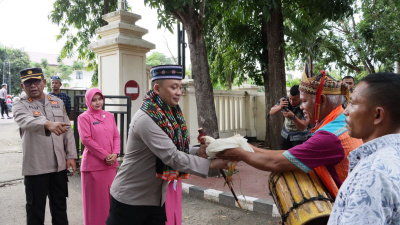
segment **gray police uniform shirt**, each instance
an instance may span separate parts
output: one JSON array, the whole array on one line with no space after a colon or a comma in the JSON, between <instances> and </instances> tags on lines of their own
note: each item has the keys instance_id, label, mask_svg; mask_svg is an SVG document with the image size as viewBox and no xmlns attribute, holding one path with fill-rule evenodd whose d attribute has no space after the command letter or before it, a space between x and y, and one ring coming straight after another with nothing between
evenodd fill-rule
<instances>
[{"instance_id":1,"label":"gray police uniform shirt","mask_svg":"<svg viewBox=\"0 0 400 225\"><path fill-rule=\"evenodd\" d=\"M7 97L7 90L5 88L1 88L0 91L0 98L4 99L4 101Z\"/></svg>"},{"instance_id":2,"label":"gray police uniform shirt","mask_svg":"<svg viewBox=\"0 0 400 225\"><path fill-rule=\"evenodd\" d=\"M20 129L20 134L22 139L23 155L22 175L37 175L66 170L66 159L77 159L77 153L72 129L69 127L67 132L58 136L44 128L44 124L48 121L70 123L68 116L66 114L64 104L62 100L56 97L45 94L44 99L44 104L40 101L29 98L25 95L15 102L13 106L14 118Z\"/></svg>"},{"instance_id":3,"label":"gray police uniform shirt","mask_svg":"<svg viewBox=\"0 0 400 225\"><path fill-rule=\"evenodd\" d=\"M167 190L168 181L156 178L156 157L162 160L164 164L168 165L176 170L197 175L202 177L206 177L208 173L211 160L206 159L182 152L178 151L172 140L168 136L146 113L139 109L133 117L130 125L126 153L121 166L111 187L111 195L119 202L130 205L142 205L161 206L164 204ZM193 152L192 148L189 152Z\"/></svg>"}]
</instances>

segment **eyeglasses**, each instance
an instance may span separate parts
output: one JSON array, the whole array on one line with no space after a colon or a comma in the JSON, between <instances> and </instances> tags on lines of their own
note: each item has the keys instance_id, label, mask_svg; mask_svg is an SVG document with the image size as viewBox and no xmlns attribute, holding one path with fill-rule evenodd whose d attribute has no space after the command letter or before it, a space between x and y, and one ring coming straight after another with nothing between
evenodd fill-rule
<instances>
[{"instance_id":1,"label":"eyeglasses","mask_svg":"<svg viewBox=\"0 0 400 225\"><path fill-rule=\"evenodd\" d=\"M36 87L37 86L42 82L42 79L38 80L40 79L30 79L28 80L23 82L23 85L26 87L30 87L33 83Z\"/></svg>"},{"instance_id":2,"label":"eyeglasses","mask_svg":"<svg viewBox=\"0 0 400 225\"><path fill-rule=\"evenodd\" d=\"M52 76L51 79L60 79L60 77L58 76Z\"/></svg>"}]
</instances>

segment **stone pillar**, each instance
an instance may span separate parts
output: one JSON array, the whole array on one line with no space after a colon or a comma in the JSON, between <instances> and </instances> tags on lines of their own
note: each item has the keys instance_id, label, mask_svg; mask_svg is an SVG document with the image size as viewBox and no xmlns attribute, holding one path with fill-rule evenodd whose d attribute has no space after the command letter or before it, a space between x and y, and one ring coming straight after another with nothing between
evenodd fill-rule
<instances>
[{"instance_id":1,"label":"stone pillar","mask_svg":"<svg viewBox=\"0 0 400 225\"><path fill-rule=\"evenodd\" d=\"M141 16L124 10L122 4L119 4L119 10L103 15L103 19L107 21L108 25L99 28L95 31L101 36L101 39L89 45L89 48L97 54L97 60L99 68L99 89L106 95L125 95L125 85L128 81L132 80L136 81L139 86L138 93L139 95L137 99L132 101L132 115L138 110L142 102L143 97L148 90L149 84L149 78L146 73L146 53L155 48L154 44L142 39L142 36L148 33L148 30L135 25L135 22L142 18Z\"/></svg>"},{"instance_id":2,"label":"stone pillar","mask_svg":"<svg viewBox=\"0 0 400 225\"><path fill-rule=\"evenodd\" d=\"M195 94L194 82L193 79L184 79L183 81L182 79L183 91L183 95L179 103L184 115L185 120L188 127L188 129L190 137L190 144L194 145L199 144L197 139L199 126L198 128L197 112L197 108Z\"/></svg>"},{"instance_id":3,"label":"stone pillar","mask_svg":"<svg viewBox=\"0 0 400 225\"><path fill-rule=\"evenodd\" d=\"M256 128L255 130L256 120L255 121L256 115L256 103L255 99L257 95L258 86L254 85L246 84L244 84L237 88L237 89L241 91L246 91L245 102L245 113L246 119L245 117L246 131L246 136L251 139L254 139L250 141L256 141L257 133Z\"/></svg>"}]
</instances>

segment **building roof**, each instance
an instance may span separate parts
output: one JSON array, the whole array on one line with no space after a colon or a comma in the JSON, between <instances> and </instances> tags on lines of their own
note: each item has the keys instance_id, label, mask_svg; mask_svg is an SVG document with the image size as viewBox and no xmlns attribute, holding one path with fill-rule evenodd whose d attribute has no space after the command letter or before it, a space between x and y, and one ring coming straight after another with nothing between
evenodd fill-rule
<instances>
[{"instance_id":1,"label":"building roof","mask_svg":"<svg viewBox=\"0 0 400 225\"><path fill-rule=\"evenodd\" d=\"M30 61L40 63L42 59L47 59L49 66L58 66L59 64L57 60L59 55L57 54L43 53L31 52L27 52L29 56L30 60ZM73 61L77 61L77 57L72 57L74 58L66 58L61 61L66 65L71 66L73 66Z\"/></svg>"}]
</instances>

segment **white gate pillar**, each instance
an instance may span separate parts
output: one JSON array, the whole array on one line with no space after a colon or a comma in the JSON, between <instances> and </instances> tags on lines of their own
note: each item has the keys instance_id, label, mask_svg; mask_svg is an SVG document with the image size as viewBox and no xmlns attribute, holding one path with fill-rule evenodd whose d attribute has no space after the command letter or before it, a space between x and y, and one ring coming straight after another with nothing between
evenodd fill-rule
<instances>
[{"instance_id":1,"label":"white gate pillar","mask_svg":"<svg viewBox=\"0 0 400 225\"><path fill-rule=\"evenodd\" d=\"M137 99L132 101L132 115L138 110L145 94L148 90L149 84L149 79L146 73L146 53L155 48L154 44L142 39L142 36L148 33L148 30L138 26L134 23L141 18L141 16L124 10L120 3L117 11L103 15L103 19L107 21L108 25L99 28L95 31L103 38L95 42L90 44L89 48L97 54L97 60L99 68L98 79L99 89L106 95L125 95L125 85L128 81L133 80L138 84L138 88L130 88L129 92L133 93L137 92Z\"/></svg>"}]
</instances>

